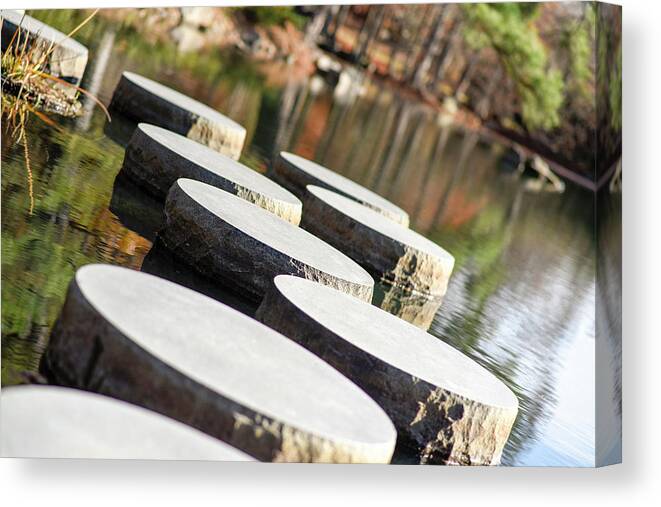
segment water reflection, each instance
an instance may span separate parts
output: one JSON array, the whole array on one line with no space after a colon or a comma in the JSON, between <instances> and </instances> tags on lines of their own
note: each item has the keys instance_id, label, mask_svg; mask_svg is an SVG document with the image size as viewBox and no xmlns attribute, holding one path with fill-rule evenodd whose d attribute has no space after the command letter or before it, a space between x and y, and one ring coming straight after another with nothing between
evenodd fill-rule
<instances>
[{"instance_id":1,"label":"water reflection","mask_svg":"<svg viewBox=\"0 0 661 507\"><path fill-rule=\"evenodd\" d=\"M163 211L163 202L158 200L146 193L132 181L120 170L117 174L113 185L109 209L127 229L134 231L147 240L153 242L163 223L164 218Z\"/></svg>"},{"instance_id":2,"label":"water reflection","mask_svg":"<svg viewBox=\"0 0 661 507\"><path fill-rule=\"evenodd\" d=\"M258 304L233 292L230 288L225 287L201 275L187 264L176 258L161 241L157 239L152 248L143 260L141 271L160 277L202 293L227 305L251 317L255 316Z\"/></svg>"},{"instance_id":3,"label":"water reflection","mask_svg":"<svg viewBox=\"0 0 661 507\"><path fill-rule=\"evenodd\" d=\"M83 39L92 54L112 46L107 63L87 75L98 87L98 95L107 104L123 69L135 71L183 91L231 116L247 128L247 145L241 161L262 172L276 151L285 149L310 158L384 194L412 215L412 228L431 238L454 255L457 263L442 306L435 315L430 332L470 355L505 381L520 398L521 411L503 458L503 464L592 464L595 439L594 416L594 367L595 243L592 232L594 199L591 194L571 189L563 195L524 193L521 181L498 170L505 148L448 123L446 118L388 87L364 78L337 91L317 77L303 83L271 84L242 60L194 55L185 61L132 35L116 32L114 43L108 37ZM31 121L28 134L35 175L35 214L29 217L22 152L2 138L2 380L5 385L20 381L20 371L35 369L76 267L92 262L107 262L144 270L205 291L218 299L228 297L198 279L192 279L157 245L151 249L160 220L160 206L146 206L142 193L117 177L130 129L117 118L109 125L100 111L95 109L83 122L63 122L61 131ZM603 307L617 303L613 290L599 290ZM611 398L616 399L621 388L618 378L610 380ZM619 342L613 341L603 351L610 357L619 353ZM613 262L604 260L598 268L614 274ZM108 27L98 20L94 32L103 34ZM116 42L133 36L128 45Z\"/></svg>"}]
</instances>

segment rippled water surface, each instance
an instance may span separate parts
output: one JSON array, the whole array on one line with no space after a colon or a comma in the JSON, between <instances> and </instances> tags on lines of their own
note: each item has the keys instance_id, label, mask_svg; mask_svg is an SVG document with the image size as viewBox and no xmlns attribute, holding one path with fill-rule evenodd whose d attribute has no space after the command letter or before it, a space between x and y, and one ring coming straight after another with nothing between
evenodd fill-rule
<instances>
[{"instance_id":1,"label":"rippled water surface","mask_svg":"<svg viewBox=\"0 0 661 507\"><path fill-rule=\"evenodd\" d=\"M410 212L412 227L453 253L457 262L446 299L429 330L486 366L512 388L520 400L521 410L503 459L504 464L551 465L592 465L594 452L595 372L594 345L595 273L592 196L587 192L570 189L564 195L528 193L523 183L501 167L502 147L448 124L436 113L384 85L355 76L345 76L334 89L317 77L302 83L283 83L280 69L261 73L237 56L177 56L166 48L154 48L139 38L98 21L80 35L92 50L84 86L108 103L122 70L133 70L181 90L239 121L249 130L243 162L262 172L275 151L287 150L315 160L379 192ZM58 120L58 129L31 118L28 134L36 207L30 217L23 151L3 133L2 156L2 384L19 383L23 371L35 371L75 269L90 262L105 262L140 269L153 241L160 219L160 206L117 177L123 158L123 145L134 126L116 117L109 125L101 111L87 104L83 116L74 120ZM153 251L145 262L153 273L171 268L167 255Z\"/></svg>"}]
</instances>

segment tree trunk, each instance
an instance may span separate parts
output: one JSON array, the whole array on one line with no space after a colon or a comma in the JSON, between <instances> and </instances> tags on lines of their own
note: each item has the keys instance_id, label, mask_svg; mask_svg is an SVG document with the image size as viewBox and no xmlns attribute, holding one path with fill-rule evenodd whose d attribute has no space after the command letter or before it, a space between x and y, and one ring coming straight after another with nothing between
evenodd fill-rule
<instances>
[{"instance_id":1,"label":"tree trunk","mask_svg":"<svg viewBox=\"0 0 661 507\"><path fill-rule=\"evenodd\" d=\"M385 10L385 6L381 5L382 6L374 6L370 7L366 21L360 33L355 53L356 61L360 62L364 57L372 42L377 38L384 20Z\"/></svg>"},{"instance_id":2,"label":"tree trunk","mask_svg":"<svg viewBox=\"0 0 661 507\"><path fill-rule=\"evenodd\" d=\"M315 14L311 22L307 25L305 33L305 41L308 43L316 43L326 24L326 22L331 13L331 6L321 6Z\"/></svg>"},{"instance_id":3,"label":"tree trunk","mask_svg":"<svg viewBox=\"0 0 661 507\"><path fill-rule=\"evenodd\" d=\"M435 92L439 84L444 78L444 76L458 49L458 47L461 37L460 31L461 21L457 19L455 19L452 26L448 32L447 41L442 50L437 63L437 68L433 82L433 88Z\"/></svg>"},{"instance_id":4,"label":"tree trunk","mask_svg":"<svg viewBox=\"0 0 661 507\"><path fill-rule=\"evenodd\" d=\"M445 21L448 9L446 5L437 5L435 11L435 27L430 30L429 36L423 51L424 55L422 61L417 70L414 77L414 84L417 88L421 89L425 87L427 76L437 53L439 52L445 29Z\"/></svg>"},{"instance_id":5,"label":"tree trunk","mask_svg":"<svg viewBox=\"0 0 661 507\"><path fill-rule=\"evenodd\" d=\"M406 62L404 80L409 83L413 82L416 72L424 44L425 35L432 29L434 6L429 4L424 6L422 13L418 13L419 19L414 36L411 41L409 55Z\"/></svg>"},{"instance_id":6,"label":"tree trunk","mask_svg":"<svg viewBox=\"0 0 661 507\"><path fill-rule=\"evenodd\" d=\"M472 52L469 60L455 89L454 97L458 99L465 94L469 87L473 76L475 71L476 65L479 60L479 53L475 51Z\"/></svg>"},{"instance_id":7,"label":"tree trunk","mask_svg":"<svg viewBox=\"0 0 661 507\"><path fill-rule=\"evenodd\" d=\"M333 31L333 43L332 43L334 51L338 51L337 39L337 35L339 28L343 26L346 21L348 14L349 14L350 6L341 6L338 14L336 18L335 25Z\"/></svg>"}]
</instances>

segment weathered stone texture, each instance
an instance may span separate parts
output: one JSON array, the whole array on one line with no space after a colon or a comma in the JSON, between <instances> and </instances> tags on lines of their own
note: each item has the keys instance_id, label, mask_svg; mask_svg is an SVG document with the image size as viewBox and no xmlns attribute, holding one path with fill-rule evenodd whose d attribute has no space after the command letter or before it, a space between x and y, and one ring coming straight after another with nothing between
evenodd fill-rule
<instances>
[{"instance_id":1,"label":"weathered stone texture","mask_svg":"<svg viewBox=\"0 0 661 507\"><path fill-rule=\"evenodd\" d=\"M181 179L173 186L166 201L165 212L165 225L160 234L164 244L178 257L206 276L218 281L255 301L259 301L277 274L290 274L320 282L367 301L371 301L374 282L368 273L349 258L311 234L237 197L199 182Z\"/></svg>"},{"instance_id":2,"label":"weathered stone texture","mask_svg":"<svg viewBox=\"0 0 661 507\"><path fill-rule=\"evenodd\" d=\"M389 462L393 451L396 433L389 419L373 400L328 365L289 340L255 321L209 298L156 277L120 268L96 265L81 268L70 286L65 303L42 360L42 371L53 383L101 393L159 412L220 439L262 461L368 462Z\"/></svg>"},{"instance_id":3,"label":"weathered stone texture","mask_svg":"<svg viewBox=\"0 0 661 507\"><path fill-rule=\"evenodd\" d=\"M185 95L146 78L130 72L124 72L116 88L111 101L110 108L130 118L159 126L180 134L205 145L235 160L239 158L245 141L246 131L242 126L211 108Z\"/></svg>"},{"instance_id":4,"label":"weathered stone texture","mask_svg":"<svg viewBox=\"0 0 661 507\"><path fill-rule=\"evenodd\" d=\"M380 281L375 287L373 299L372 303L382 309L424 330L428 330L430 327L436 314L440 308L443 302L443 297L429 297L383 281Z\"/></svg>"},{"instance_id":5,"label":"weathered stone texture","mask_svg":"<svg viewBox=\"0 0 661 507\"><path fill-rule=\"evenodd\" d=\"M276 279L257 312L256 318L300 344L323 359L361 387L389 414L398 431L398 444L415 451L421 463L476 465L497 465L518 411L518 402L512 392L495 377L469 358L423 331L381 310L322 286L290 277L281 276ZM444 364L452 367L453 373L444 371Z\"/></svg>"},{"instance_id":6,"label":"weathered stone texture","mask_svg":"<svg viewBox=\"0 0 661 507\"><path fill-rule=\"evenodd\" d=\"M341 195L316 186L308 186L304 198L304 209L301 226L352 258L385 286L391 288L385 296L381 307L426 329L433 318L432 308L439 308L447 287L454 264L454 258L442 248L412 230L388 220L384 216Z\"/></svg>"}]
</instances>

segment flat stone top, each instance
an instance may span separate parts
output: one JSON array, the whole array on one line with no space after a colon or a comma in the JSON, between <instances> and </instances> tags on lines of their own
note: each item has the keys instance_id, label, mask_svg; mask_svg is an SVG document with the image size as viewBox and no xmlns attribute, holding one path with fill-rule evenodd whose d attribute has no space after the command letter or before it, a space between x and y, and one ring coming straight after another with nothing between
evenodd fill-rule
<instances>
[{"instance_id":1,"label":"flat stone top","mask_svg":"<svg viewBox=\"0 0 661 507\"><path fill-rule=\"evenodd\" d=\"M88 54L87 48L75 40L69 37L65 34L46 24L32 17L13 10L0 10L0 16L14 25L19 26L25 30L40 37L45 40L67 48L74 52L82 54Z\"/></svg>"},{"instance_id":2,"label":"flat stone top","mask_svg":"<svg viewBox=\"0 0 661 507\"><path fill-rule=\"evenodd\" d=\"M305 279L280 274L275 279L275 284L280 293L300 310L330 331L369 354L405 372L458 395L492 406L515 409L518 405L517 398L507 386L479 364L439 339L381 309L333 289Z\"/></svg>"},{"instance_id":3,"label":"flat stone top","mask_svg":"<svg viewBox=\"0 0 661 507\"><path fill-rule=\"evenodd\" d=\"M19 386L3 389L0 398L2 429L0 449L3 456L33 457L136 459L204 459L230 461L254 461L251 457L229 445L176 421L146 409L104 396L68 388L49 386Z\"/></svg>"},{"instance_id":4,"label":"flat stone top","mask_svg":"<svg viewBox=\"0 0 661 507\"><path fill-rule=\"evenodd\" d=\"M300 200L293 194L273 181L244 165L206 146L186 137L160 127L145 123L139 123L137 128L144 134L165 148L222 178L230 181L242 187L277 200L291 204L300 206Z\"/></svg>"},{"instance_id":5,"label":"flat stone top","mask_svg":"<svg viewBox=\"0 0 661 507\"><path fill-rule=\"evenodd\" d=\"M162 99L173 104L198 116L206 118L214 123L245 132L245 128L236 122L208 106L164 85L129 71L125 71L122 75L123 77L137 86Z\"/></svg>"},{"instance_id":6,"label":"flat stone top","mask_svg":"<svg viewBox=\"0 0 661 507\"><path fill-rule=\"evenodd\" d=\"M224 221L273 249L314 268L347 281L373 286L374 282L370 274L348 257L312 234L296 226L253 204L207 184L189 179L181 178L176 183L187 195Z\"/></svg>"},{"instance_id":7,"label":"flat stone top","mask_svg":"<svg viewBox=\"0 0 661 507\"><path fill-rule=\"evenodd\" d=\"M393 214L402 216L408 218L408 214L403 210L394 204L368 189L345 177L312 161L291 153L281 151L280 156L285 160L299 169L333 187L359 201L376 208L386 210Z\"/></svg>"},{"instance_id":8,"label":"flat stone top","mask_svg":"<svg viewBox=\"0 0 661 507\"><path fill-rule=\"evenodd\" d=\"M259 413L303 430L335 440L366 443L378 445L393 441L395 430L390 420L375 402L333 368L297 344L255 320L206 296L152 275L110 265L88 265L78 270L75 277L78 286L89 303L123 334L149 353L188 377L216 392Z\"/></svg>"},{"instance_id":9,"label":"flat stone top","mask_svg":"<svg viewBox=\"0 0 661 507\"><path fill-rule=\"evenodd\" d=\"M454 257L441 247L413 230L396 223L377 212L337 193L314 185L308 185L306 188L308 192L343 214L379 233L410 247L436 257L446 265L449 271L454 267Z\"/></svg>"}]
</instances>

